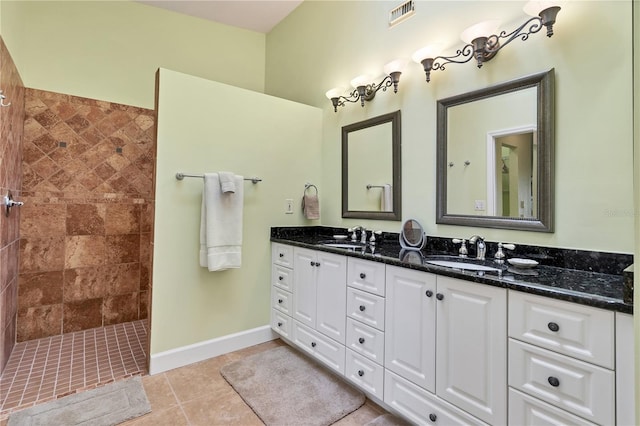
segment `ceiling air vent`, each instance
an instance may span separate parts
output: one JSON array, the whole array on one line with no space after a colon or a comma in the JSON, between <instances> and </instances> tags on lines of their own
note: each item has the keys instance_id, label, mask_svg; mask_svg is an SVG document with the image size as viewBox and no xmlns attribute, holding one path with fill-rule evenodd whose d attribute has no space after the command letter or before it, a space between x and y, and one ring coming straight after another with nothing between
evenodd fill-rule
<instances>
[{"instance_id":1,"label":"ceiling air vent","mask_svg":"<svg viewBox=\"0 0 640 426\"><path fill-rule=\"evenodd\" d=\"M389 16L389 26L392 27L412 16L415 14L415 0L408 0L390 11Z\"/></svg>"}]
</instances>

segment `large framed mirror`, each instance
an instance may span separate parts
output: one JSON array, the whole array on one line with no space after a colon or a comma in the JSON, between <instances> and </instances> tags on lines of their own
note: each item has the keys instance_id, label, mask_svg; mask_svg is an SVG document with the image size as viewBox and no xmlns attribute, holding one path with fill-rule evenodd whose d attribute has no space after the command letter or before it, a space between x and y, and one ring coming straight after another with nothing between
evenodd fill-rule
<instances>
[{"instance_id":1,"label":"large framed mirror","mask_svg":"<svg viewBox=\"0 0 640 426\"><path fill-rule=\"evenodd\" d=\"M350 218L389 220L401 220L401 115L400 110L342 127L342 218Z\"/></svg>"},{"instance_id":2,"label":"large framed mirror","mask_svg":"<svg viewBox=\"0 0 640 426\"><path fill-rule=\"evenodd\" d=\"M439 100L437 104L437 180L436 223L469 226L548 232L554 231L554 69L545 72L525 77L475 91Z\"/></svg>"}]
</instances>

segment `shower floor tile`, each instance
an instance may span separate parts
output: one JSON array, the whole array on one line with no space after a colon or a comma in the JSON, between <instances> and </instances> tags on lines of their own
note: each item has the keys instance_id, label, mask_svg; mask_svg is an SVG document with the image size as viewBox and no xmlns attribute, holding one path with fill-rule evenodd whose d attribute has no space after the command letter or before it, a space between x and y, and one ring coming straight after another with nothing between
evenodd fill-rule
<instances>
[{"instance_id":1,"label":"shower floor tile","mask_svg":"<svg viewBox=\"0 0 640 426\"><path fill-rule=\"evenodd\" d=\"M8 416L10 412L53 399L68 395L80 390L85 390L123 378L146 373L147 319L132 322L97 328L29 341L16 344L0 378L0 420Z\"/></svg>"}]
</instances>

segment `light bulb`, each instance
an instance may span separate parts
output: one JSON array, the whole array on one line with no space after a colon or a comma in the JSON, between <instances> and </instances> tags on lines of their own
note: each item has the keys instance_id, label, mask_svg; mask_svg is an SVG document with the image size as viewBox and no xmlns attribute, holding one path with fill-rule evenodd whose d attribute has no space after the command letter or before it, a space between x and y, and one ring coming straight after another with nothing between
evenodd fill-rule
<instances>
[{"instance_id":1,"label":"light bulb","mask_svg":"<svg viewBox=\"0 0 640 426\"><path fill-rule=\"evenodd\" d=\"M432 59L436 57L439 52L441 48L441 44L431 44L420 49L413 53L412 58L413 61L419 64L425 59L430 58Z\"/></svg>"},{"instance_id":2,"label":"light bulb","mask_svg":"<svg viewBox=\"0 0 640 426\"><path fill-rule=\"evenodd\" d=\"M501 22L494 20L489 20L478 23L467 28L461 35L461 39L466 43L470 43L474 40L481 37L488 37L497 33L497 30Z\"/></svg>"},{"instance_id":3,"label":"light bulb","mask_svg":"<svg viewBox=\"0 0 640 426\"><path fill-rule=\"evenodd\" d=\"M326 92L326 94L325 94L328 99L337 98L341 96L344 91L344 89L340 87L336 87L338 88L333 88Z\"/></svg>"},{"instance_id":4,"label":"light bulb","mask_svg":"<svg viewBox=\"0 0 640 426\"><path fill-rule=\"evenodd\" d=\"M389 75L395 72L399 72L402 73L407 64L407 60L405 59L397 59L388 63L384 66L384 71L386 75Z\"/></svg>"},{"instance_id":5,"label":"light bulb","mask_svg":"<svg viewBox=\"0 0 640 426\"><path fill-rule=\"evenodd\" d=\"M547 1L531 0L523 6L523 11L527 14L534 17L539 16L540 12L549 8L559 6L558 2L551 1Z\"/></svg>"},{"instance_id":6,"label":"light bulb","mask_svg":"<svg viewBox=\"0 0 640 426\"><path fill-rule=\"evenodd\" d=\"M365 74L366 75L361 75L351 80L351 85L355 88L357 88L361 86L366 86L371 84L371 78L370 76Z\"/></svg>"}]
</instances>

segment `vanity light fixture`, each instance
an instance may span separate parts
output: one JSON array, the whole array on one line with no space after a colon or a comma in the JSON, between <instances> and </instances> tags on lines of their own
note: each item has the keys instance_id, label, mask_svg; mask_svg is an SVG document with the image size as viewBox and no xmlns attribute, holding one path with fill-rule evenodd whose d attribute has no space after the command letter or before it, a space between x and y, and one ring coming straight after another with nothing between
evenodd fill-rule
<instances>
[{"instance_id":1,"label":"vanity light fixture","mask_svg":"<svg viewBox=\"0 0 640 426\"><path fill-rule=\"evenodd\" d=\"M461 39L467 44L452 56L437 56L438 50L432 46L418 50L412 55L412 59L423 66L426 76L426 81L430 82L430 72L436 70L444 70L446 65L450 63L465 63L475 58L479 69L484 63L492 59L498 51L515 39L519 38L524 41L528 39L530 35L536 33L541 30L543 26L547 29L547 38L552 36L556 17L561 8L551 1L530 1L524 6L523 11L532 17L511 32L502 31L497 34L499 23L495 21L487 21L476 24L466 29L461 35Z\"/></svg>"},{"instance_id":2,"label":"vanity light fixture","mask_svg":"<svg viewBox=\"0 0 640 426\"><path fill-rule=\"evenodd\" d=\"M343 96L344 88L334 88L326 92L327 99L330 99L336 113L338 106L344 106L347 101L353 103L360 101L362 108L365 104L365 101L371 101L380 89L386 91L388 87L393 86L394 93L397 93L400 76L408 61L399 59L392 61L384 66L385 76L380 83L376 84L370 76L366 75L359 76L350 81L354 89L348 96Z\"/></svg>"}]
</instances>

